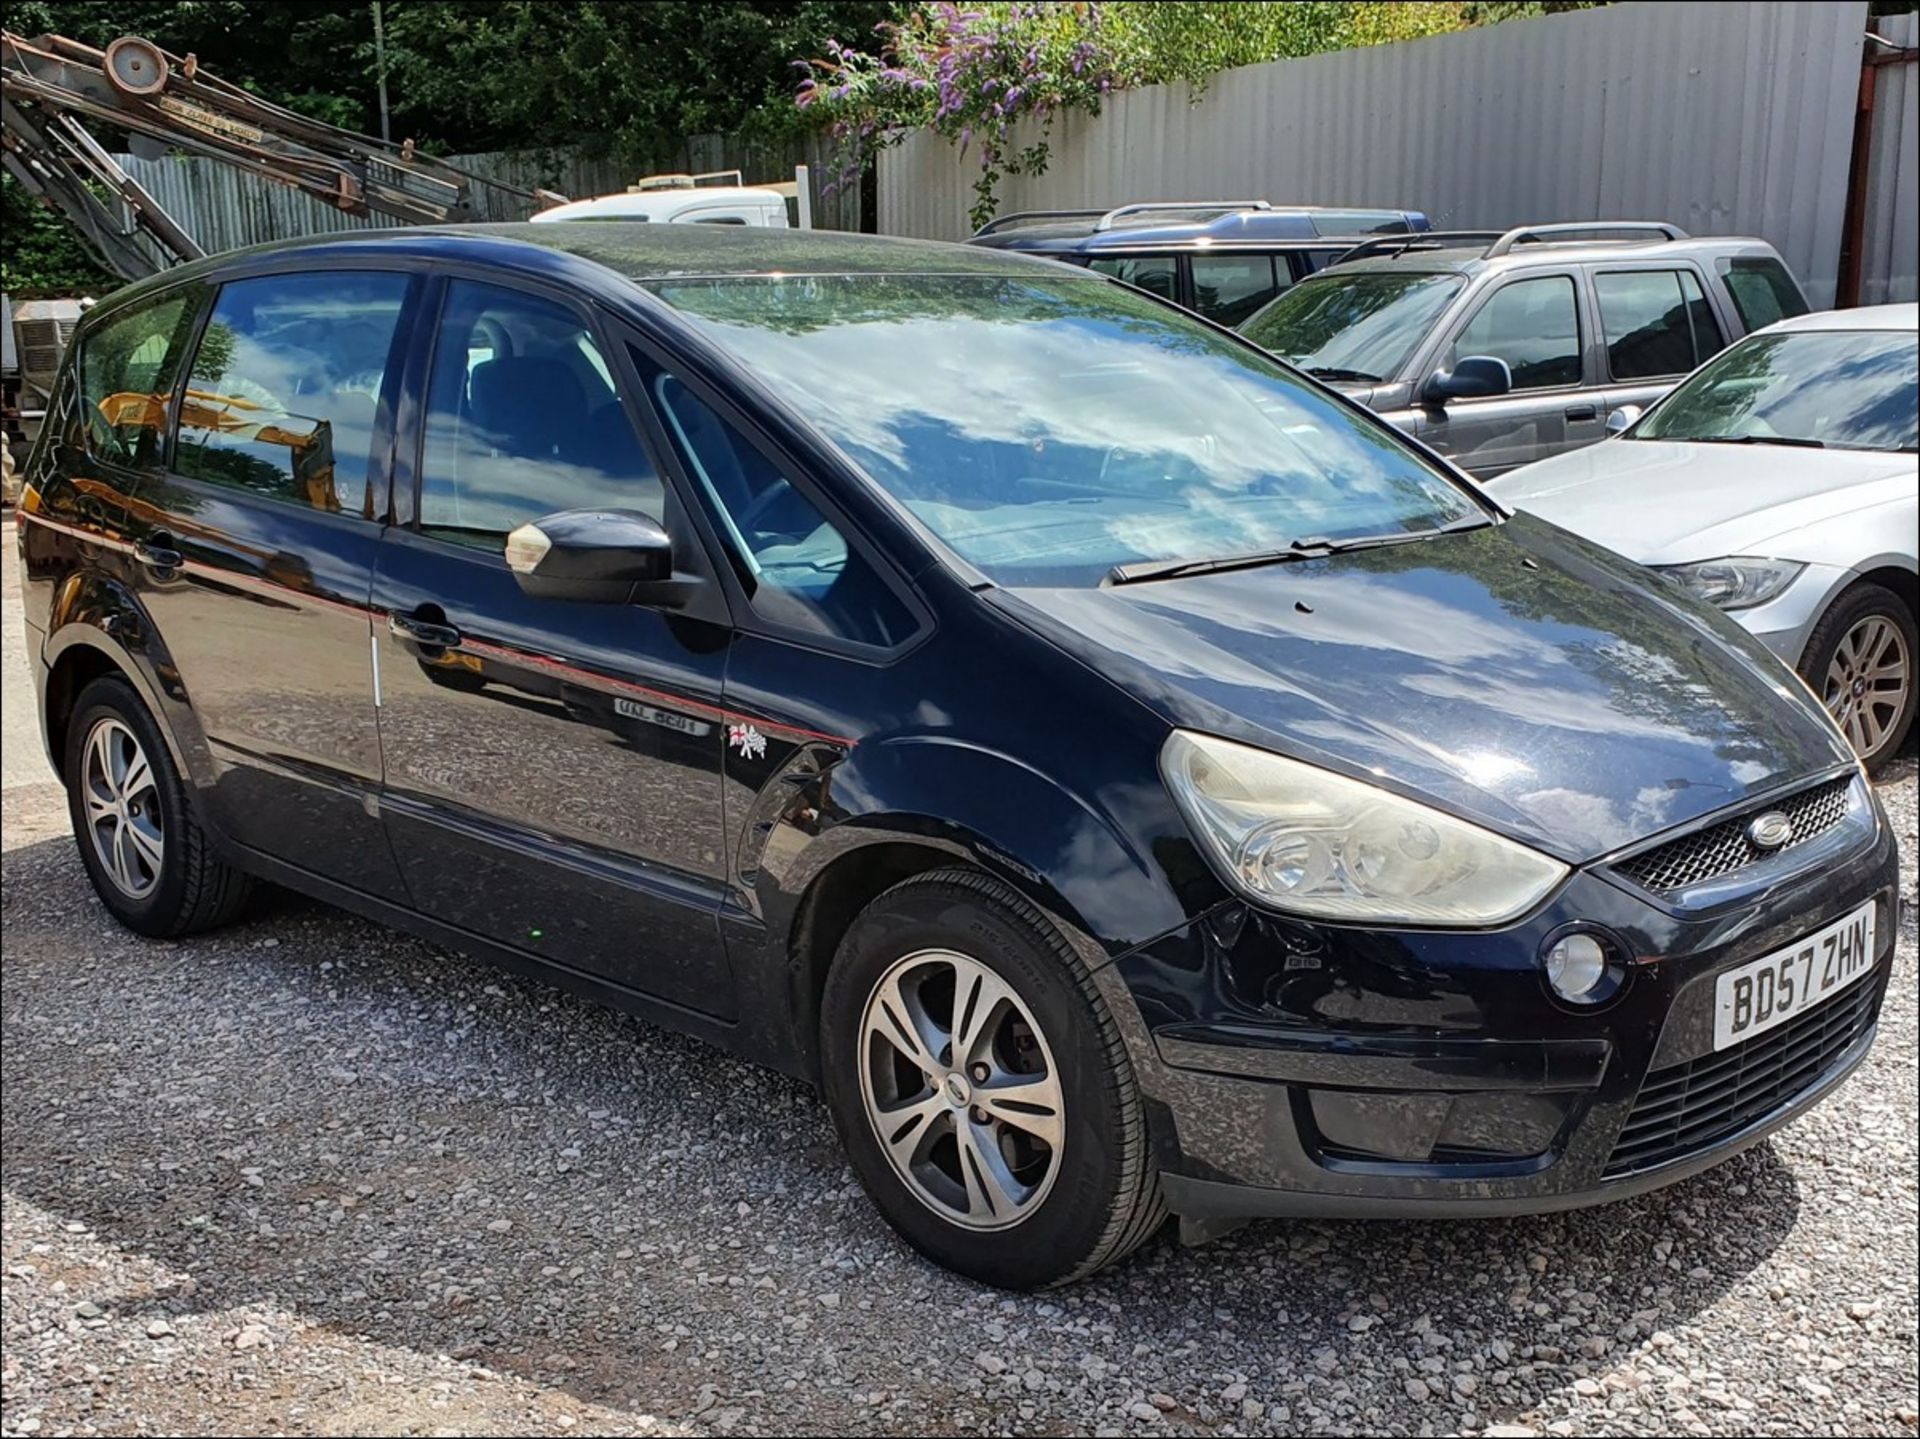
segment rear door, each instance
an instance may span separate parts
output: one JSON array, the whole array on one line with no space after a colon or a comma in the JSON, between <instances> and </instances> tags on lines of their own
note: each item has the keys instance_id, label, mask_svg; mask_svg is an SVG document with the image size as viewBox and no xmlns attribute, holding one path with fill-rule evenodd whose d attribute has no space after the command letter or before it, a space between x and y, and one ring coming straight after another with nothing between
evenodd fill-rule
<instances>
[{"instance_id":1,"label":"rear door","mask_svg":"<svg viewBox=\"0 0 1920 1439\"><path fill-rule=\"evenodd\" d=\"M402 444L398 492L409 501L382 545L374 580L386 784L381 808L415 908L446 924L705 1015L731 1019L736 998L720 945L717 911L727 869L719 786L726 725L721 693L732 632L727 607L681 504L630 413L619 368L587 309L565 294L480 275L445 280L418 389L419 432ZM659 520L674 538L676 566L699 580L693 600L676 610L528 597L503 559L507 532L542 515L573 508L634 508Z\"/></svg>"},{"instance_id":2,"label":"rear door","mask_svg":"<svg viewBox=\"0 0 1920 1439\"><path fill-rule=\"evenodd\" d=\"M1467 356L1492 356L1508 363L1514 385L1507 395L1423 405L1419 412L1418 437L1475 475L1486 479L1526 463L1594 442L1604 435L1604 418L1594 394L1586 387L1585 351L1577 273L1572 268L1518 275L1489 290L1457 325L1435 368L1451 368Z\"/></svg>"},{"instance_id":3,"label":"rear door","mask_svg":"<svg viewBox=\"0 0 1920 1439\"><path fill-rule=\"evenodd\" d=\"M1606 414L1628 405L1644 408L1727 344L1726 330L1709 296L1704 277L1690 262L1596 267L1590 269L1595 318L1600 340L1597 357L1603 368L1600 402Z\"/></svg>"},{"instance_id":4,"label":"rear door","mask_svg":"<svg viewBox=\"0 0 1920 1439\"><path fill-rule=\"evenodd\" d=\"M173 398L177 426L169 466L140 489L140 589L207 740L213 817L233 840L273 859L384 899L404 893L374 808L382 771L370 652L369 587L386 510L397 364L422 282L398 270L331 269L260 274L222 283Z\"/></svg>"}]
</instances>

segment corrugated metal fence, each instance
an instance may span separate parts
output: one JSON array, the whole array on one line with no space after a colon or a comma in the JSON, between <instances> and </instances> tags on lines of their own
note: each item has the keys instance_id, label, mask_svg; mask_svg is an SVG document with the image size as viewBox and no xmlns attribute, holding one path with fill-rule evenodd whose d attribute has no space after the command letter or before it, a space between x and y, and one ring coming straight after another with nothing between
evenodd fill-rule
<instances>
[{"instance_id":1,"label":"corrugated metal fence","mask_svg":"<svg viewBox=\"0 0 1920 1439\"><path fill-rule=\"evenodd\" d=\"M381 227L395 222L379 217L352 217L301 192L212 159L177 155L148 160L122 154L115 158L210 253L286 237ZM796 163L809 164L813 193L813 221L818 228L860 229L861 199L857 186L823 196L832 158L822 137L806 137L771 145L750 144L731 136L705 135L688 138L653 167L659 171L701 172L739 168L748 182L791 181ZM482 177L528 189L545 188L576 199L620 191L639 177L637 168L578 150L495 151L453 158L453 162ZM472 203L480 219L501 221L525 219L530 212L529 202L509 191L482 184L473 187Z\"/></svg>"},{"instance_id":2,"label":"corrugated metal fence","mask_svg":"<svg viewBox=\"0 0 1920 1439\"><path fill-rule=\"evenodd\" d=\"M1426 210L1442 227L1499 228L1531 222L1624 218L1672 220L1695 233L1756 233L1780 248L1818 306L1834 302L1854 113L1867 8L1864 2L1654 3L1642 1L1385 46L1251 66L1222 73L1196 105L1185 86L1150 87L1116 96L1099 118L1064 114L1055 127L1047 173L1002 181L1002 210L1084 207L1144 200L1263 196L1277 203L1407 207ZM951 240L968 234L967 209L978 161L923 132L880 156L879 231Z\"/></svg>"},{"instance_id":3,"label":"corrugated metal fence","mask_svg":"<svg viewBox=\"0 0 1920 1439\"><path fill-rule=\"evenodd\" d=\"M1920 65L1911 62L1876 65L1871 139L1866 164L1867 187L1862 243L1860 302L1870 304L1920 299L1920 147ZM1920 44L1920 14L1910 13L1878 19L1871 26L1875 33L1904 51Z\"/></svg>"}]
</instances>

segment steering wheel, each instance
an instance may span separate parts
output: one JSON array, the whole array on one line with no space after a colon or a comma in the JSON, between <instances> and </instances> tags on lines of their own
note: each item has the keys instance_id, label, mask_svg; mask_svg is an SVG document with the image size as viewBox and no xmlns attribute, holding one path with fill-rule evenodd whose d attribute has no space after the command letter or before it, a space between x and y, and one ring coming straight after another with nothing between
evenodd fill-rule
<instances>
[{"instance_id":1,"label":"steering wheel","mask_svg":"<svg viewBox=\"0 0 1920 1439\"><path fill-rule=\"evenodd\" d=\"M753 499L736 519L737 526L743 534L753 531L758 520L782 498L794 492L791 484L785 477L780 477Z\"/></svg>"}]
</instances>

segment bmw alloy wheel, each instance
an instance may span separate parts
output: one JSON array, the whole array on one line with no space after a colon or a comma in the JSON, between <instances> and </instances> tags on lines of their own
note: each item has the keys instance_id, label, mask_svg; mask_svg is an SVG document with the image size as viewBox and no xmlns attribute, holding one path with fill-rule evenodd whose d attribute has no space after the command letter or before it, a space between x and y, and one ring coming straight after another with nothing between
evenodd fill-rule
<instances>
[{"instance_id":1,"label":"bmw alloy wheel","mask_svg":"<svg viewBox=\"0 0 1920 1439\"><path fill-rule=\"evenodd\" d=\"M1890 619L1871 613L1858 620L1841 639L1828 668L1823 687L1823 700L1858 755L1866 756L1878 752L1905 710L1907 690L1912 682L1912 664L1904 635Z\"/></svg>"}]
</instances>

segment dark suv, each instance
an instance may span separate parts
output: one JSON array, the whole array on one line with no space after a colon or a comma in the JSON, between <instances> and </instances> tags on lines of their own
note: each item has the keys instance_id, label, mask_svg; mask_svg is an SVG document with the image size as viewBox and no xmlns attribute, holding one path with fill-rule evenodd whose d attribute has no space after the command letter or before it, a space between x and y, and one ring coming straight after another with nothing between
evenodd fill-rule
<instances>
[{"instance_id":1,"label":"dark suv","mask_svg":"<svg viewBox=\"0 0 1920 1439\"><path fill-rule=\"evenodd\" d=\"M1895 935L1894 840L1842 737L1776 658L1713 608L1541 520L1504 514L1413 441L1249 344L1130 287L1017 255L861 237L612 224L358 234L223 256L123 290L83 321L30 467L18 535L46 741L67 786L80 857L107 909L142 934L178 935L232 918L256 875L585 991L822 1084L853 1163L887 1219L928 1255L998 1285L1057 1283L1124 1255L1163 1221L1284 1213L1477 1215L1565 1207L1649 1189L1723 1159L1831 1091L1871 1044Z\"/></svg>"},{"instance_id":2,"label":"dark suv","mask_svg":"<svg viewBox=\"0 0 1920 1439\"><path fill-rule=\"evenodd\" d=\"M1110 209L1019 212L997 217L970 239L972 245L1023 252L1082 266L1137 286L1230 327L1237 326L1301 280L1372 237L1415 234L1432 228L1425 214L1415 211L1277 207L1263 201L1133 203Z\"/></svg>"}]
</instances>

